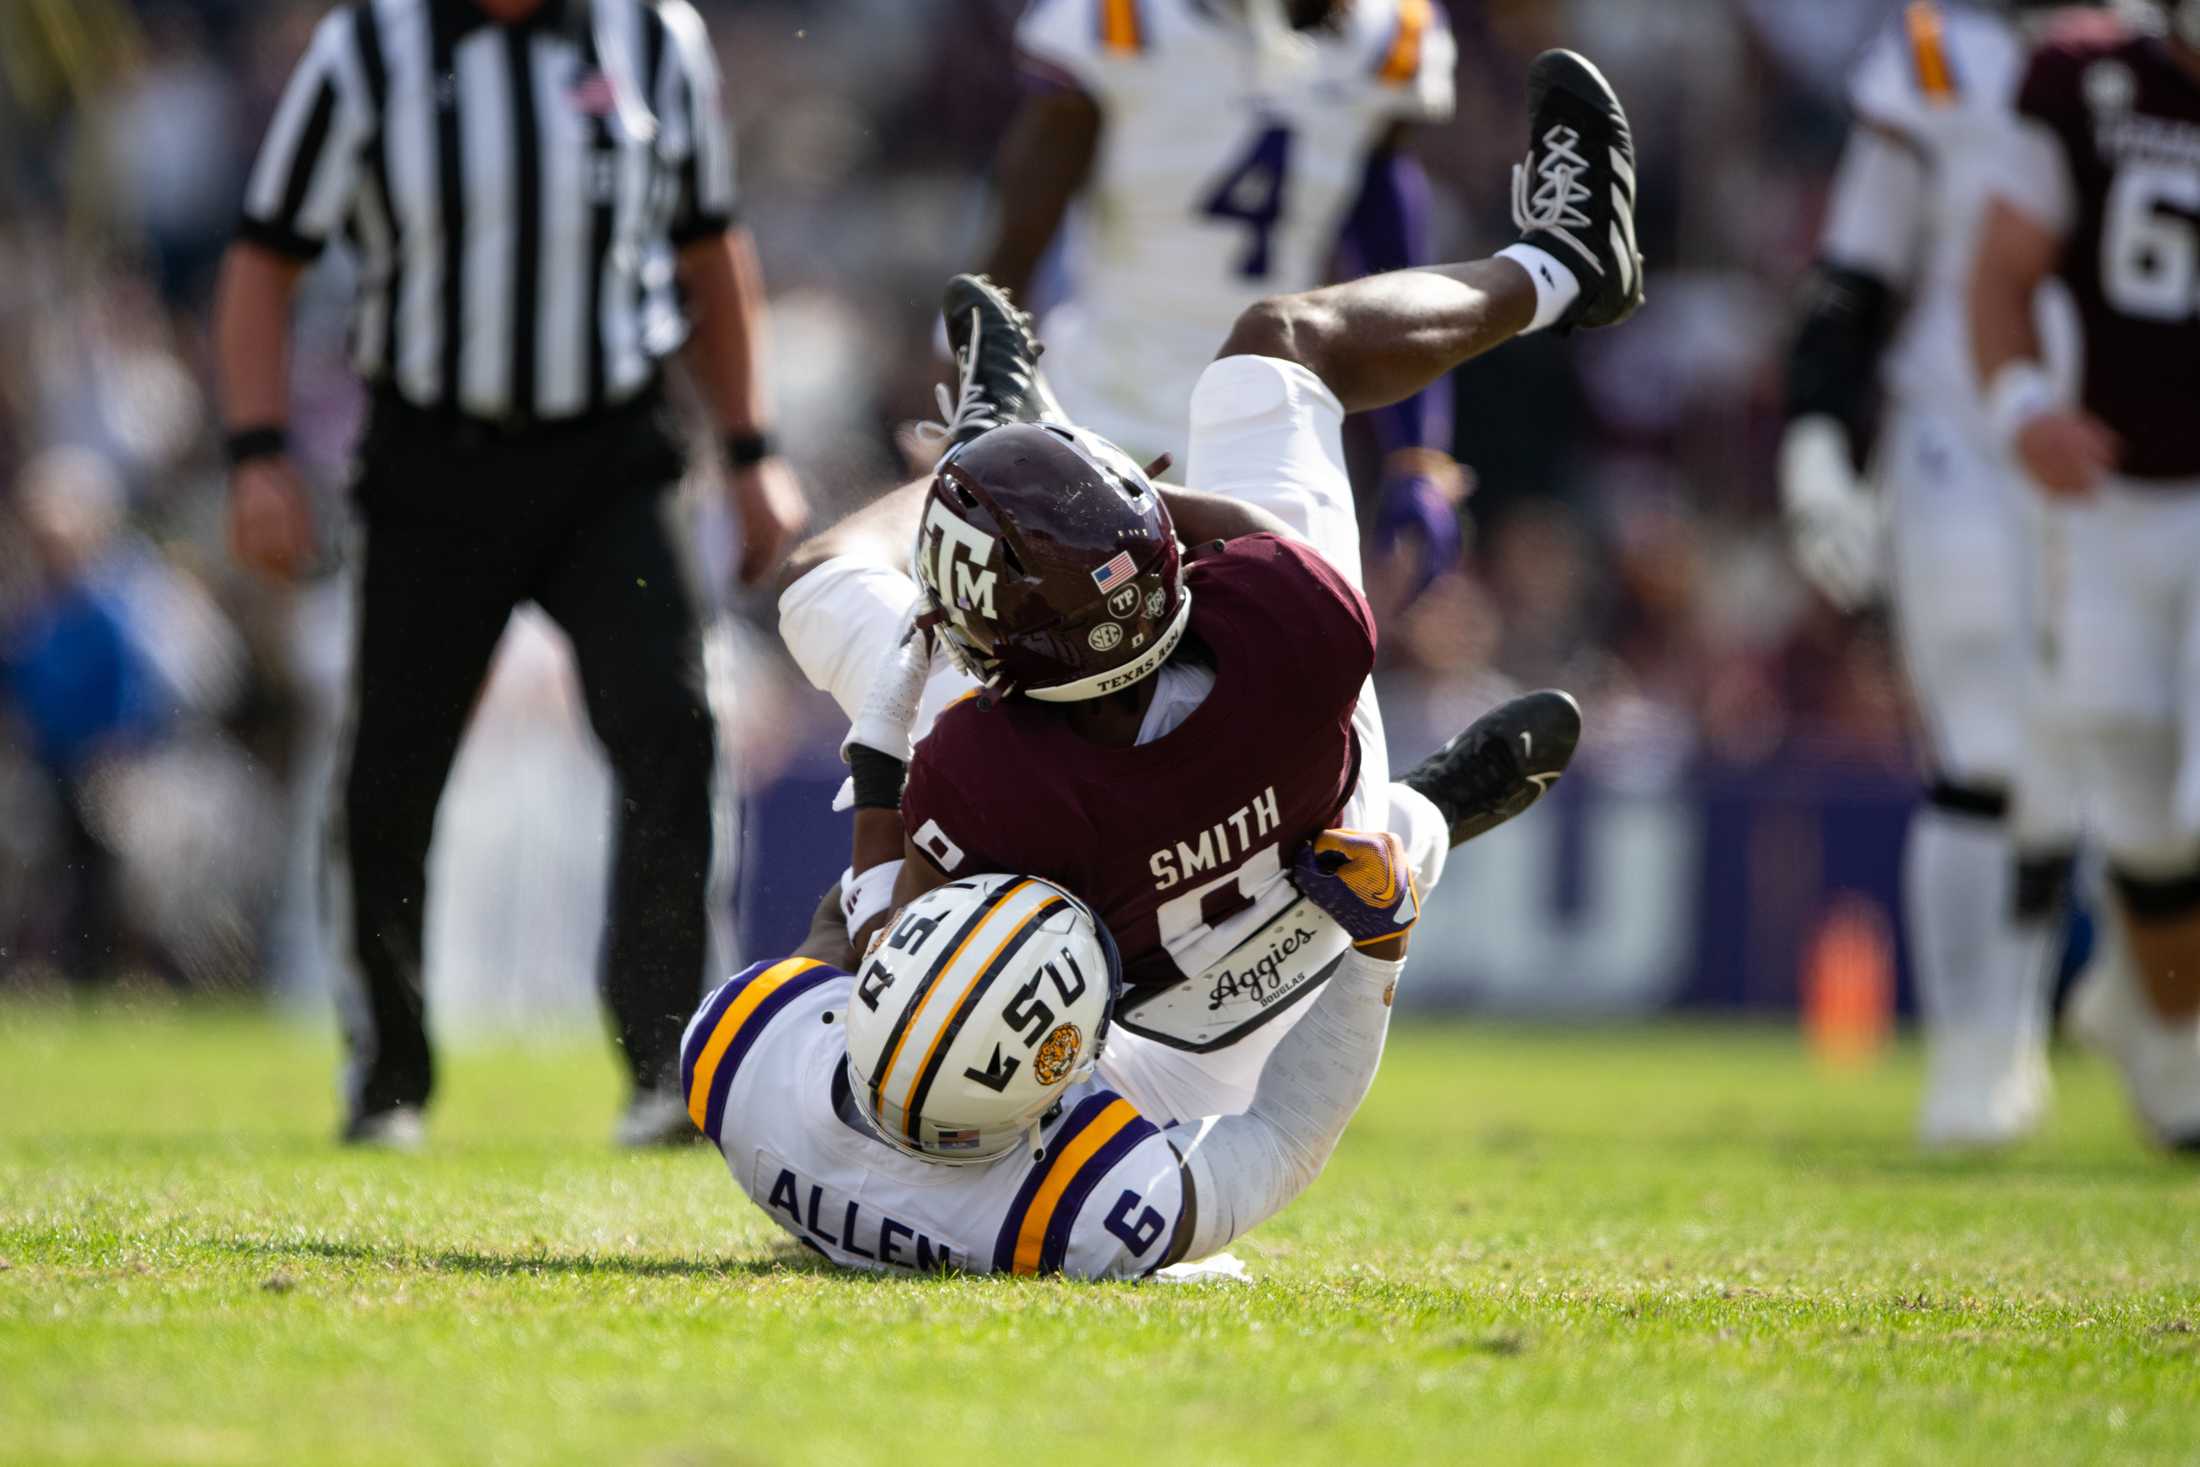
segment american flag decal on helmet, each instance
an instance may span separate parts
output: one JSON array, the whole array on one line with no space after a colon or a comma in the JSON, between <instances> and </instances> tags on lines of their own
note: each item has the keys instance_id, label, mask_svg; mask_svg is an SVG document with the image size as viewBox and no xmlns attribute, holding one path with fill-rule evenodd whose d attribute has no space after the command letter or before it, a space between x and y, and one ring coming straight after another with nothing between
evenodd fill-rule
<instances>
[{"instance_id":1,"label":"american flag decal on helmet","mask_svg":"<svg viewBox=\"0 0 2200 1467\"><path fill-rule=\"evenodd\" d=\"M1128 551L1119 551L1113 558L1092 572L1093 580L1100 591L1107 592L1121 583L1134 577L1137 569Z\"/></svg>"}]
</instances>

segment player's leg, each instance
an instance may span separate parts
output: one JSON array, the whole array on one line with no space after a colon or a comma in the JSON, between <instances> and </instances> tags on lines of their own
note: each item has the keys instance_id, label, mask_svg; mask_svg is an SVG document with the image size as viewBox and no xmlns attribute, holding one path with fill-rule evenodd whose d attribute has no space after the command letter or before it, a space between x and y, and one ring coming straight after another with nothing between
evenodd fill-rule
<instances>
[{"instance_id":1,"label":"player's leg","mask_svg":"<svg viewBox=\"0 0 2200 1467\"><path fill-rule=\"evenodd\" d=\"M2079 723L2080 781L2087 799L2089 827L2098 834L2108 860L2118 931L2131 962L2103 969L2076 1002L2072 1018L2080 1033L2115 1059L2137 1112L2158 1138L2181 1145L2200 1137L2200 1025L2194 1017L2200 961L2200 825L2190 812L2183 771L2193 739L2194 635L2190 584L2200 542L2180 537L2197 527L2186 505L2111 487L2071 518L2070 587L2056 667L2058 690Z\"/></svg>"},{"instance_id":2,"label":"player's leg","mask_svg":"<svg viewBox=\"0 0 2200 1467\"><path fill-rule=\"evenodd\" d=\"M1929 1076L1919 1133L1935 1144L1993 1144L2014 1139L2035 1126L2045 1102L2042 1019L2050 937L2047 923L2021 914L2009 800L2025 750L2024 709L2032 666L2025 601L2025 546L2012 487L1944 423L1912 412L1892 425L1883 470L1894 525L1894 596L1899 637L1927 753L1928 795L1909 828L1904 865L1904 905L1927 1043Z\"/></svg>"},{"instance_id":3,"label":"player's leg","mask_svg":"<svg viewBox=\"0 0 2200 1467\"><path fill-rule=\"evenodd\" d=\"M2050 657L2068 590L2068 508L2028 494L2023 519L2030 552L2026 592L2026 644L2030 657L2024 709L2022 750L2011 794L2010 827L2018 858L2017 902L2020 918L2047 926L2051 954L2068 911L2083 820L2076 724L2057 690Z\"/></svg>"},{"instance_id":4,"label":"player's leg","mask_svg":"<svg viewBox=\"0 0 2200 1467\"><path fill-rule=\"evenodd\" d=\"M1344 414L1398 403L1474 357L1541 326L1613 325L1633 312L1642 299L1641 263L1633 244L1634 163L1630 129L1617 98L1594 67L1569 52L1540 56L1530 72L1531 154L1516 177L1515 217L1524 237L1497 259L1397 271L1259 303L1243 313L1193 393L1187 478L1193 488L1241 495L1286 520L1357 583L1360 573L1356 527L1338 431Z\"/></svg>"},{"instance_id":5,"label":"player's leg","mask_svg":"<svg viewBox=\"0 0 2200 1467\"><path fill-rule=\"evenodd\" d=\"M325 880L339 975L339 1003L348 1047L346 1140L404 1144L412 1138L392 1126L429 1099L434 1068L425 1025L423 971L427 857L438 803L469 714L519 591L522 568L510 545L401 517L376 502L403 491L418 464L375 464L371 459L361 493L366 509L346 760L340 765Z\"/></svg>"},{"instance_id":6,"label":"player's leg","mask_svg":"<svg viewBox=\"0 0 2200 1467\"><path fill-rule=\"evenodd\" d=\"M564 550L544 565L530 592L572 639L589 720L608 756L616 781L610 900L598 979L628 1073L632 1093L616 1139L630 1145L692 1139L677 1092L678 1040L709 973L713 921L729 898L720 848L733 840L733 813L705 685L702 628L705 608L675 529L677 501L669 482L629 490L624 483L650 483L646 467L631 480L604 475L600 502L569 537Z\"/></svg>"}]
</instances>

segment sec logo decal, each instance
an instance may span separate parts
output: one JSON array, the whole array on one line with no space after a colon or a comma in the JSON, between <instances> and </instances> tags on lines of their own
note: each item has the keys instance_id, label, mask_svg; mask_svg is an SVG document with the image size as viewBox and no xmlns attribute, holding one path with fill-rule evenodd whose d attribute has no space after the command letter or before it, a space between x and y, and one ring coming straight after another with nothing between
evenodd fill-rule
<instances>
[{"instance_id":1,"label":"sec logo decal","mask_svg":"<svg viewBox=\"0 0 2200 1467\"><path fill-rule=\"evenodd\" d=\"M1120 627L1111 621L1094 626L1088 635L1088 643L1093 650L1100 652L1110 651L1121 643L1123 635Z\"/></svg>"}]
</instances>

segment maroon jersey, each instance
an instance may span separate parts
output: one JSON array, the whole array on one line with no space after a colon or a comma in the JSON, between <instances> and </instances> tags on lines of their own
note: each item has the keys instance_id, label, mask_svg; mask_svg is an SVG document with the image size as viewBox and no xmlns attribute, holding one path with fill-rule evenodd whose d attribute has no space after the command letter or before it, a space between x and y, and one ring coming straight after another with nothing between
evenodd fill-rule
<instances>
[{"instance_id":1,"label":"maroon jersey","mask_svg":"<svg viewBox=\"0 0 2200 1467\"><path fill-rule=\"evenodd\" d=\"M2036 49L2020 92L2019 110L2054 132L2069 163L2073 209L2060 270L2075 298L2085 329L2085 406L2118 433L2125 444L2121 472L2139 480L2200 477L2200 436L2191 421L2200 402L2200 80L2183 68L2160 37L2135 33L2107 16L2085 16L2067 22Z\"/></svg>"},{"instance_id":2,"label":"maroon jersey","mask_svg":"<svg viewBox=\"0 0 2200 1467\"><path fill-rule=\"evenodd\" d=\"M1201 969L1201 939L1283 878L1295 847L1331 824L1354 788L1359 761L1351 716L1374 658L1375 625L1364 599L1316 551L1292 539L1254 534L1190 560L1184 574L1192 599L1189 639L1211 658L1216 685L1181 725L1155 741L1130 747L1099 746L1076 733L1058 708L1023 700L965 699L946 710L914 752L902 812L913 842L947 873L1008 872L1041 876L1085 897L1111 927L1133 984L1164 984Z\"/></svg>"}]
</instances>

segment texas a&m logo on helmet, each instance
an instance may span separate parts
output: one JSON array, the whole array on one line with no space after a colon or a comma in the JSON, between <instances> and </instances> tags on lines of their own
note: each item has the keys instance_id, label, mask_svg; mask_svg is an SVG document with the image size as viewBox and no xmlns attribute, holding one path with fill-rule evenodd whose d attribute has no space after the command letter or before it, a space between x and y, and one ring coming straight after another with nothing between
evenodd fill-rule
<instances>
[{"instance_id":1,"label":"texas a&m logo on helmet","mask_svg":"<svg viewBox=\"0 0 2200 1467\"><path fill-rule=\"evenodd\" d=\"M998 694L1017 693L1043 701L1080 701L1121 690L1152 674L1177 647L1189 618L1190 596L1183 584L1181 554L1168 511L1147 476L1110 442L1083 430L1054 425L1010 424L980 435L943 459L926 500L912 566L950 653L962 667Z\"/></svg>"}]
</instances>

